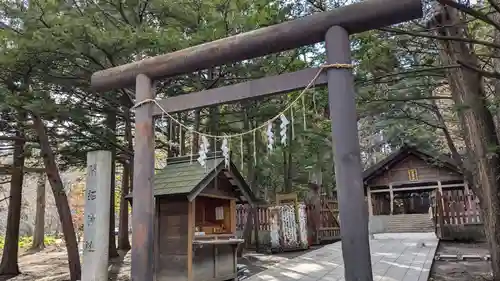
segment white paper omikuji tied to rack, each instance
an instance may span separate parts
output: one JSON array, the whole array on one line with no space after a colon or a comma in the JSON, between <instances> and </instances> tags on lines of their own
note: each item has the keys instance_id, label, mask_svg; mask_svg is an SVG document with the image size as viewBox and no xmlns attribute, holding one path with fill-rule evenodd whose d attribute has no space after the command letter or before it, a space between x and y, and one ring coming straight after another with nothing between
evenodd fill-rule
<instances>
[{"instance_id":1,"label":"white paper omikuji tied to rack","mask_svg":"<svg viewBox=\"0 0 500 281\"><path fill-rule=\"evenodd\" d=\"M207 154L209 151L209 149L208 149L210 145L206 136L201 136L201 142L199 152L199 156L197 160L200 164L201 166L206 167L206 164Z\"/></svg>"},{"instance_id":2,"label":"white paper omikuji tied to rack","mask_svg":"<svg viewBox=\"0 0 500 281\"><path fill-rule=\"evenodd\" d=\"M272 152L273 150L274 138L274 134L272 130L273 125L272 122L269 122L268 124L267 133L268 139L268 143L267 148L268 146L268 152Z\"/></svg>"},{"instance_id":3,"label":"white paper omikuji tied to rack","mask_svg":"<svg viewBox=\"0 0 500 281\"><path fill-rule=\"evenodd\" d=\"M225 166L227 168L229 168L229 159L230 161L229 155L229 151L230 151L228 146L228 142L227 138L225 138L222 140L222 144L221 147L223 158L224 156Z\"/></svg>"},{"instance_id":4,"label":"white paper omikuji tied to rack","mask_svg":"<svg viewBox=\"0 0 500 281\"><path fill-rule=\"evenodd\" d=\"M279 116L281 121L280 128L281 144L284 146L286 146L287 140L287 132L288 124L290 123L288 119L283 114Z\"/></svg>"}]
</instances>

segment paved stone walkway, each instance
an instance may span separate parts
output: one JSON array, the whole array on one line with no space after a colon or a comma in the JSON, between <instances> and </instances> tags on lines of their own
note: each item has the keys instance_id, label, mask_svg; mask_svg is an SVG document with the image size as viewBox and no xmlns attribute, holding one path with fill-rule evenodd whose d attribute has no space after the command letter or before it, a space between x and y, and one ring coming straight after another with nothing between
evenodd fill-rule
<instances>
[{"instance_id":1,"label":"paved stone walkway","mask_svg":"<svg viewBox=\"0 0 500 281\"><path fill-rule=\"evenodd\" d=\"M421 234L412 233L408 234L379 234L370 240L373 275L375 281L427 281L437 246L438 240L433 233L423 233ZM288 260L247 279L249 281L344 281L344 266L340 241L326 246L293 259ZM421 242L425 244L422 248Z\"/></svg>"}]
</instances>

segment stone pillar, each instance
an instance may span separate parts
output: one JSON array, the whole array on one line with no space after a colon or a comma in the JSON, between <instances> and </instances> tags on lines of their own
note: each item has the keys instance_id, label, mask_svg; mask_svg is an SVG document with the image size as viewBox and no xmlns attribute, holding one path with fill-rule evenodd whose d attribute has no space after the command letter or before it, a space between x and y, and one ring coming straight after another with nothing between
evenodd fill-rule
<instances>
[{"instance_id":1,"label":"stone pillar","mask_svg":"<svg viewBox=\"0 0 500 281\"><path fill-rule=\"evenodd\" d=\"M108 281L108 257L110 214L110 199L112 156L111 151L92 151L87 154L87 168L85 198L85 206L83 260L82 281Z\"/></svg>"}]
</instances>

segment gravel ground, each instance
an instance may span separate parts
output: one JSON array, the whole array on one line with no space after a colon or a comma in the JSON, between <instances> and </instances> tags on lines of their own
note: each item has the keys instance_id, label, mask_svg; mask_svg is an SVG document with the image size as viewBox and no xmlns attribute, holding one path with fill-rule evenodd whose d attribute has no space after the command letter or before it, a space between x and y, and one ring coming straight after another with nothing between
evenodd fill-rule
<instances>
[{"instance_id":1,"label":"gravel ground","mask_svg":"<svg viewBox=\"0 0 500 281\"><path fill-rule=\"evenodd\" d=\"M492 280L490 263L490 261L460 261L456 262L452 261L434 261L431 271L429 281L477 281ZM440 253L443 254L471 254L483 256L488 254L487 245L484 243L462 243L441 241L436 254Z\"/></svg>"}]
</instances>

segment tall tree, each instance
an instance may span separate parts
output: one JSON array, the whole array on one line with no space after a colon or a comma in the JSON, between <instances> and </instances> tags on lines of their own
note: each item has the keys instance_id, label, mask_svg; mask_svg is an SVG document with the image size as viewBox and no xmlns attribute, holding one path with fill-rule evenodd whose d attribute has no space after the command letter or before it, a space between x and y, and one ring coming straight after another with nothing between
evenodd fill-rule
<instances>
[{"instance_id":1,"label":"tall tree","mask_svg":"<svg viewBox=\"0 0 500 281\"><path fill-rule=\"evenodd\" d=\"M458 114L467 148L466 177L473 184L473 188L480 201L486 236L490 249L493 273L495 280L500 280L500 201L499 193L500 187L500 162L499 141L497 137L493 116L488 107L488 102L485 94L482 74L474 70L478 68L478 58L466 42L448 40L444 39L439 41L442 47L441 58L445 64L460 62L464 65L448 72L448 79L450 88L455 104L460 107ZM439 35L449 37L468 38L464 25L457 9L450 7L443 7L435 13L432 23Z\"/></svg>"},{"instance_id":2,"label":"tall tree","mask_svg":"<svg viewBox=\"0 0 500 281\"><path fill-rule=\"evenodd\" d=\"M68 200L60 175L55 156L50 145L49 139L46 133L46 129L42 119L37 113L33 113L34 128L37 133L41 148L41 151L48 179L51 186L62 227L68 255L68 259L70 274L70 280L73 281L81 280L81 267L75 230L73 226L71 211L69 207Z\"/></svg>"},{"instance_id":3,"label":"tall tree","mask_svg":"<svg viewBox=\"0 0 500 281\"><path fill-rule=\"evenodd\" d=\"M36 194L35 224L32 248L34 250L39 250L45 247L44 243L45 233L45 219L46 197L46 176L44 172L38 174Z\"/></svg>"},{"instance_id":4,"label":"tall tree","mask_svg":"<svg viewBox=\"0 0 500 281\"><path fill-rule=\"evenodd\" d=\"M125 196L127 196L130 192L132 172L131 168L133 162L130 158L123 160L123 168L120 204L119 208L119 225L118 244L118 248L122 250L129 250L131 247L129 237L129 203ZM126 110L125 113L125 140L127 144L128 149L132 151L133 149L132 130L130 116L130 111Z\"/></svg>"},{"instance_id":5,"label":"tall tree","mask_svg":"<svg viewBox=\"0 0 500 281\"><path fill-rule=\"evenodd\" d=\"M0 276L15 276L20 273L18 265L18 249L20 221L21 217L22 196L22 192L24 173L25 152L24 147L26 142L24 138L24 123L25 121L24 114L17 113L18 117L16 135L17 139L14 143L13 161L10 188L10 197L8 211L6 236L5 237L5 245L3 251L2 260L0 264Z\"/></svg>"}]
</instances>

